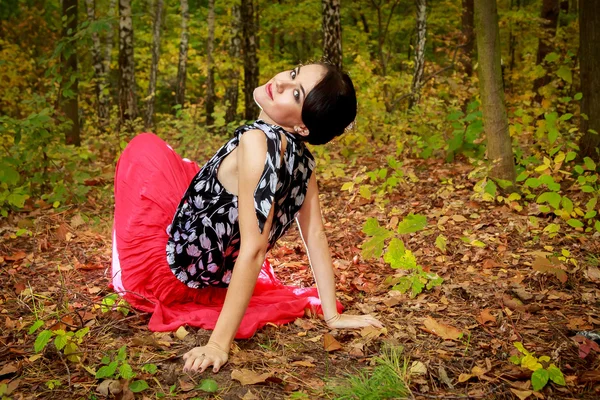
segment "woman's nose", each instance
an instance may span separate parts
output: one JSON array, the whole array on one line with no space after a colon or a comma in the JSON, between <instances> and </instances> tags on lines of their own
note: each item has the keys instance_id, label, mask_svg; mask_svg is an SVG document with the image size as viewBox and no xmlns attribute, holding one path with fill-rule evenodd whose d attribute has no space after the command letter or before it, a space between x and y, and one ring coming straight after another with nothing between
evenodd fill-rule
<instances>
[{"instance_id":1,"label":"woman's nose","mask_svg":"<svg viewBox=\"0 0 600 400\"><path fill-rule=\"evenodd\" d=\"M279 80L279 79L275 81L276 88L278 92L282 92L284 90L289 86L290 82L288 82L284 80Z\"/></svg>"}]
</instances>

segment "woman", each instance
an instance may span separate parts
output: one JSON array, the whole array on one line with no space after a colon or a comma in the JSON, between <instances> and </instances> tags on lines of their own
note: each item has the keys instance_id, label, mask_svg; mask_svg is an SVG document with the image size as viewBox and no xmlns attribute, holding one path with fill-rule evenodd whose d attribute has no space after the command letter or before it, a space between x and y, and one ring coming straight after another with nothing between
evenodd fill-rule
<instances>
[{"instance_id":1,"label":"woman","mask_svg":"<svg viewBox=\"0 0 600 400\"><path fill-rule=\"evenodd\" d=\"M133 139L120 158L115 179L115 221L113 237L113 286L135 307L153 313L149 326L155 330L172 330L186 323L214 330L207 344L193 349L184 355L184 370L203 371L211 365L215 373L228 361L228 351L234 337L249 337L259 327L269 322L282 323L291 321L314 305L314 292L285 287L277 281L265 259L266 253L296 219L306 246L316 282L324 319L331 328L356 328L371 325L382 326L374 317L340 314L336 301L333 269L327 242L323 230L313 158L303 143L322 144L341 134L356 116L356 94L349 76L328 64L312 64L279 73L266 84L255 89L254 98L261 109L258 121L237 129L234 138L222 147L200 171L188 160L182 160L156 136L146 133Z\"/></svg>"}]
</instances>

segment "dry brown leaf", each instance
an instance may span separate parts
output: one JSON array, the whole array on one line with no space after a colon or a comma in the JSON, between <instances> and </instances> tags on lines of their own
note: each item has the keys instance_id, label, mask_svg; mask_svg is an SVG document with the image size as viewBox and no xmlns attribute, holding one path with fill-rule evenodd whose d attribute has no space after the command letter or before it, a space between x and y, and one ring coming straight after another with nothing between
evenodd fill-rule
<instances>
[{"instance_id":1,"label":"dry brown leaf","mask_svg":"<svg viewBox=\"0 0 600 400\"><path fill-rule=\"evenodd\" d=\"M487 309L482 310L480 314L476 319L481 325L485 325L488 322L492 322L494 325L496 322L496 316L492 315L489 308L485 308Z\"/></svg>"},{"instance_id":2,"label":"dry brown leaf","mask_svg":"<svg viewBox=\"0 0 600 400\"><path fill-rule=\"evenodd\" d=\"M320 335L320 334L316 336L311 338L305 339L312 342L315 343L319 341L321 339L322 335Z\"/></svg>"},{"instance_id":3,"label":"dry brown leaf","mask_svg":"<svg viewBox=\"0 0 600 400\"><path fill-rule=\"evenodd\" d=\"M231 378L238 381L243 385L250 385L264 382L273 375L271 373L267 373L259 374L251 370L245 369L238 370L234 369L231 374Z\"/></svg>"},{"instance_id":4,"label":"dry brown leaf","mask_svg":"<svg viewBox=\"0 0 600 400\"><path fill-rule=\"evenodd\" d=\"M495 260L488 258L483 261L483 268L486 269L491 269L495 267L499 267L500 265Z\"/></svg>"},{"instance_id":5,"label":"dry brown leaf","mask_svg":"<svg viewBox=\"0 0 600 400\"><path fill-rule=\"evenodd\" d=\"M325 351L330 352L341 349L342 345L330 334L325 332L324 337L324 347Z\"/></svg>"},{"instance_id":6,"label":"dry brown leaf","mask_svg":"<svg viewBox=\"0 0 600 400\"><path fill-rule=\"evenodd\" d=\"M4 376L12 374L17 372L18 370L17 366L13 363L14 364L8 364L3 367L2 368L0 371L0 378L4 377Z\"/></svg>"},{"instance_id":7,"label":"dry brown leaf","mask_svg":"<svg viewBox=\"0 0 600 400\"><path fill-rule=\"evenodd\" d=\"M195 385L193 381L186 377L183 377L178 380L180 389L185 392L188 392L194 389L196 385Z\"/></svg>"},{"instance_id":8,"label":"dry brown leaf","mask_svg":"<svg viewBox=\"0 0 600 400\"><path fill-rule=\"evenodd\" d=\"M296 361L291 364L297 366L310 367L315 367L315 364L312 363L308 361Z\"/></svg>"},{"instance_id":9,"label":"dry brown leaf","mask_svg":"<svg viewBox=\"0 0 600 400\"><path fill-rule=\"evenodd\" d=\"M409 372L410 375L426 375L427 373L427 368L425 364L423 362L419 361L414 361L411 365Z\"/></svg>"},{"instance_id":10,"label":"dry brown leaf","mask_svg":"<svg viewBox=\"0 0 600 400\"><path fill-rule=\"evenodd\" d=\"M456 222L463 222L467 221L467 218L462 215L452 215L451 218Z\"/></svg>"},{"instance_id":11,"label":"dry brown leaf","mask_svg":"<svg viewBox=\"0 0 600 400\"><path fill-rule=\"evenodd\" d=\"M423 322L424 326L421 329L447 340L456 340L462 337L462 332L458 329L454 327L444 324L438 322L431 317L427 317Z\"/></svg>"},{"instance_id":12,"label":"dry brown leaf","mask_svg":"<svg viewBox=\"0 0 600 400\"><path fill-rule=\"evenodd\" d=\"M589 266L587 271L587 275L588 279L592 281L592 282L596 282L600 281L600 269L597 267L593 266Z\"/></svg>"},{"instance_id":13,"label":"dry brown leaf","mask_svg":"<svg viewBox=\"0 0 600 400\"><path fill-rule=\"evenodd\" d=\"M10 255L3 256L3 259L7 261L18 261L25 258L27 255L26 253L22 251L17 251L19 252L13 253L13 254L9 256Z\"/></svg>"},{"instance_id":14,"label":"dry brown leaf","mask_svg":"<svg viewBox=\"0 0 600 400\"><path fill-rule=\"evenodd\" d=\"M175 335L178 339L183 340L188 334L188 333L184 326L180 326L175 333Z\"/></svg>"},{"instance_id":15,"label":"dry brown leaf","mask_svg":"<svg viewBox=\"0 0 600 400\"><path fill-rule=\"evenodd\" d=\"M247 390L249 391L242 397L242 400L259 400L259 396L258 398L251 390Z\"/></svg>"},{"instance_id":16,"label":"dry brown leaf","mask_svg":"<svg viewBox=\"0 0 600 400\"><path fill-rule=\"evenodd\" d=\"M472 378L473 376L474 375L463 373L461 373L458 378L458 382L461 383L465 382Z\"/></svg>"},{"instance_id":17,"label":"dry brown leaf","mask_svg":"<svg viewBox=\"0 0 600 400\"><path fill-rule=\"evenodd\" d=\"M56 233L57 238L61 241L67 241L67 233L71 233L69 232L69 228L66 223L63 223L57 228Z\"/></svg>"},{"instance_id":18,"label":"dry brown leaf","mask_svg":"<svg viewBox=\"0 0 600 400\"><path fill-rule=\"evenodd\" d=\"M122 388L121 384L118 380L106 379L99 384L96 389L97 392L106 397L113 396L122 392Z\"/></svg>"},{"instance_id":19,"label":"dry brown leaf","mask_svg":"<svg viewBox=\"0 0 600 400\"><path fill-rule=\"evenodd\" d=\"M70 225L74 228L76 228L84 224L85 224L85 222L80 214L75 214L77 215L74 215L70 222Z\"/></svg>"},{"instance_id":20,"label":"dry brown leaf","mask_svg":"<svg viewBox=\"0 0 600 400\"><path fill-rule=\"evenodd\" d=\"M575 317L571 319L567 325L568 328L575 331L586 330L592 329L592 325L587 322L583 317Z\"/></svg>"},{"instance_id":21,"label":"dry brown leaf","mask_svg":"<svg viewBox=\"0 0 600 400\"><path fill-rule=\"evenodd\" d=\"M478 366L474 366L472 369L472 375L473 375L479 378L483 376L483 375L488 371Z\"/></svg>"},{"instance_id":22,"label":"dry brown leaf","mask_svg":"<svg viewBox=\"0 0 600 400\"><path fill-rule=\"evenodd\" d=\"M529 390L519 390L511 388L510 387L511 392L513 392L520 400L524 400L531 396L533 393L533 391Z\"/></svg>"},{"instance_id":23,"label":"dry brown leaf","mask_svg":"<svg viewBox=\"0 0 600 400\"><path fill-rule=\"evenodd\" d=\"M382 335L383 334L387 334L387 329L385 328L378 328L371 326L367 326L362 329L360 333L361 337L365 338L369 338L373 339L378 337Z\"/></svg>"}]
</instances>

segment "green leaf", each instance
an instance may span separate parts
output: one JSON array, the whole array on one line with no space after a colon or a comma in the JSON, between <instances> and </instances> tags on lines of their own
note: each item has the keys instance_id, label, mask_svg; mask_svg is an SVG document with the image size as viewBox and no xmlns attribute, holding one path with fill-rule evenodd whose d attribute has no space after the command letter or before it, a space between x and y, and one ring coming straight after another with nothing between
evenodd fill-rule
<instances>
[{"instance_id":1,"label":"green leaf","mask_svg":"<svg viewBox=\"0 0 600 400\"><path fill-rule=\"evenodd\" d=\"M117 355L117 360L120 361L125 361L126 359L126 345L123 345L123 346L119 348Z\"/></svg>"},{"instance_id":2,"label":"green leaf","mask_svg":"<svg viewBox=\"0 0 600 400\"><path fill-rule=\"evenodd\" d=\"M542 389L547 384L549 377L549 373L546 369L541 368L534 371L531 377L532 386L535 391L538 391Z\"/></svg>"},{"instance_id":3,"label":"green leaf","mask_svg":"<svg viewBox=\"0 0 600 400\"><path fill-rule=\"evenodd\" d=\"M39 333L35 341L34 345L34 349L36 353L38 353L43 350L49 341L52 336L52 331L48 330L43 330L43 331Z\"/></svg>"},{"instance_id":4,"label":"green leaf","mask_svg":"<svg viewBox=\"0 0 600 400\"><path fill-rule=\"evenodd\" d=\"M56 347L58 350L62 350L66 345L68 340L66 334L57 334L57 335L55 338L54 343Z\"/></svg>"},{"instance_id":5,"label":"green leaf","mask_svg":"<svg viewBox=\"0 0 600 400\"><path fill-rule=\"evenodd\" d=\"M142 371L148 373L152 375L156 373L158 368L157 367L155 364L146 364L141 367Z\"/></svg>"},{"instance_id":6,"label":"green leaf","mask_svg":"<svg viewBox=\"0 0 600 400\"><path fill-rule=\"evenodd\" d=\"M533 188L538 188L541 184L540 180L537 178L529 178L525 181L524 185Z\"/></svg>"},{"instance_id":7,"label":"green leaf","mask_svg":"<svg viewBox=\"0 0 600 400\"><path fill-rule=\"evenodd\" d=\"M426 216L417 214L415 215L411 213L399 223L397 232L400 234L404 234L416 232L424 228L427 224L427 220Z\"/></svg>"},{"instance_id":8,"label":"green leaf","mask_svg":"<svg viewBox=\"0 0 600 400\"><path fill-rule=\"evenodd\" d=\"M589 185L585 185L581 187L582 192L587 193L593 193L595 191L593 187Z\"/></svg>"},{"instance_id":9,"label":"green leaf","mask_svg":"<svg viewBox=\"0 0 600 400\"><path fill-rule=\"evenodd\" d=\"M212 393L216 392L218 389L218 385L216 381L212 379L203 379L200 383L200 384L196 386L196 389L201 390L205 392Z\"/></svg>"},{"instance_id":10,"label":"green leaf","mask_svg":"<svg viewBox=\"0 0 600 400\"><path fill-rule=\"evenodd\" d=\"M562 65L557 71L556 74L562 79L570 84L572 84L572 72L570 68L566 66Z\"/></svg>"},{"instance_id":11,"label":"green leaf","mask_svg":"<svg viewBox=\"0 0 600 400\"><path fill-rule=\"evenodd\" d=\"M363 232L372 237L371 239L362 244L362 254L363 258L367 259L380 257L384 247L385 240L390 237L393 233L380 226L376 218L369 218L365 223L363 227Z\"/></svg>"},{"instance_id":12,"label":"green leaf","mask_svg":"<svg viewBox=\"0 0 600 400\"><path fill-rule=\"evenodd\" d=\"M410 250L406 250L401 256L396 259L393 259L394 263L389 266L395 269L417 269L416 259Z\"/></svg>"},{"instance_id":13,"label":"green leaf","mask_svg":"<svg viewBox=\"0 0 600 400\"><path fill-rule=\"evenodd\" d=\"M584 216L585 219L590 219L594 218L597 214L598 213L594 210L592 210L587 212L586 212Z\"/></svg>"},{"instance_id":14,"label":"green leaf","mask_svg":"<svg viewBox=\"0 0 600 400\"><path fill-rule=\"evenodd\" d=\"M447 247L447 240L445 236L441 234L439 235L438 235L436 239L435 244L438 249L444 253L446 253Z\"/></svg>"},{"instance_id":15,"label":"green leaf","mask_svg":"<svg viewBox=\"0 0 600 400\"><path fill-rule=\"evenodd\" d=\"M567 220L567 224L571 226L572 227L577 228L581 228L585 225L582 222L576 219L570 218L572 219Z\"/></svg>"},{"instance_id":16,"label":"green leaf","mask_svg":"<svg viewBox=\"0 0 600 400\"><path fill-rule=\"evenodd\" d=\"M589 157L585 157L584 160L584 164L587 169L591 171L593 171L596 169L596 165L594 161Z\"/></svg>"},{"instance_id":17,"label":"green leaf","mask_svg":"<svg viewBox=\"0 0 600 400\"><path fill-rule=\"evenodd\" d=\"M569 213L573 212L573 208L574 208L573 202L568 198L569 197L563 196L561 201L563 209Z\"/></svg>"},{"instance_id":18,"label":"green leaf","mask_svg":"<svg viewBox=\"0 0 600 400\"><path fill-rule=\"evenodd\" d=\"M89 331L90 329L89 327L85 327L75 332L75 337L79 339L83 338Z\"/></svg>"},{"instance_id":19,"label":"green leaf","mask_svg":"<svg viewBox=\"0 0 600 400\"><path fill-rule=\"evenodd\" d=\"M133 393L138 393L143 391L149 388L148 383L144 380L137 380L135 381L130 383L129 388Z\"/></svg>"},{"instance_id":20,"label":"green leaf","mask_svg":"<svg viewBox=\"0 0 600 400\"><path fill-rule=\"evenodd\" d=\"M119 368L119 373L122 378L129 380L135 377L135 373L133 372L132 368L128 363L124 362Z\"/></svg>"},{"instance_id":21,"label":"green leaf","mask_svg":"<svg viewBox=\"0 0 600 400\"><path fill-rule=\"evenodd\" d=\"M368 186L362 185L359 190L359 194L364 198L368 200L371 199L372 194L370 189Z\"/></svg>"},{"instance_id":22,"label":"green leaf","mask_svg":"<svg viewBox=\"0 0 600 400\"><path fill-rule=\"evenodd\" d=\"M117 361L114 361L109 364L100 368L96 373L96 379L100 379L105 378L112 377L115 373L117 369L118 363Z\"/></svg>"},{"instance_id":23,"label":"green leaf","mask_svg":"<svg viewBox=\"0 0 600 400\"><path fill-rule=\"evenodd\" d=\"M425 285L419 275L414 275L412 278L411 293L411 297L415 297L422 292Z\"/></svg>"},{"instance_id":24,"label":"green leaf","mask_svg":"<svg viewBox=\"0 0 600 400\"><path fill-rule=\"evenodd\" d=\"M553 63L559 59L559 55L557 53L553 52L550 52L552 53L547 54L544 59L545 61Z\"/></svg>"},{"instance_id":25,"label":"green leaf","mask_svg":"<svg viewBox=\"0 0 600 400\"><path fill-rule=\"evenodd\" d=\"M536 201L539 204L546 203L546 202L556 209L558 209L562 198L561 195L555 192L545 192L540 195Z\"/></svg>"},{"instance_id":26,"label":"green leaf","mask_svg":"<svg viewBox=\"0 0 600 400\"><path fill-rule=\"evenodd\" d=\"M565 386L566 384L564 376L561 370L553 364L551 364L547 369L549 376L550 380L559 385Z\"/></svg>"},{"instance_id":27,"label":"green leaf","mask_svg":"<svg viewBox=\"0 0 600 400\"><path fill-rule=\"evenodd\" d=\"M488 180L484 188L484 192L490 194L490 195L495 197L497 192L497 186L494 181L490 180Z\"/></svg>"},{"instance_id":28,"label":"green leaf","mask_svg":"<svg viewBox=\"0 0 600 400\"><path fill-rule=\"evenodd\" d=\"M580 92L579 92L574 95L574 99L578 101L582 99L583 97L582 93Z\"/></svg>"},{"instance_id":29,"label":"green leaf","mask_svg":"<svg viewBox=\"0 0 600 400\"><path fill-rule=\"evenodd\" d=\"M397 284L392 287L392 290L396 290L402 292L400 293L405 293L410 289L412 285L412 281L409 277L405 276L401 277Z\"/></svg>"},{"instance_id":30,"label":"green leaf","mask_svg":"<svg viewBox=\"0 0 600 400\"><path fill-rule=\"evenodd\" d=\"M404 243L400 240L396 238L393 238L390 243L386 252L384 256L384 261L390 264L393 269L399 268L398 264L400 263L405 253Z\"/></svg>"},{"instance_id":31,"label":"green leaf","mask_svg":"<svg viewBox=\"0 0 600 400\"><path fill-rule=\"evenodd\" d=\"M38 329L42 326L44 325L44 321L40 320L36 320L33 325L29 328L28 334L30 335L32 334Z\"/></svg>"}]
</instances>

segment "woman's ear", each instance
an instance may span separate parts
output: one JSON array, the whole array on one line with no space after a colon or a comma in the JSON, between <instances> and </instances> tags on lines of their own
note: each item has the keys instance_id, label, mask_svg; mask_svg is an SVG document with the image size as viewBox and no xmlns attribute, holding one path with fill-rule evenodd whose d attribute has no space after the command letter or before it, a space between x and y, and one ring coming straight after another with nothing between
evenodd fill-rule
<instances>
[{"instance_id":1,"label":"woman's ear","mask_svg":"<svg viewBox=\"0 0 600 400\"><path fill-rule=\"evenodd\" d=\"M301 125L299 126L295 126L294 128L294 132L301 136L306 137L309 135L309 131L307 127L305 125Z\"/></svg>"}]
</instances>

